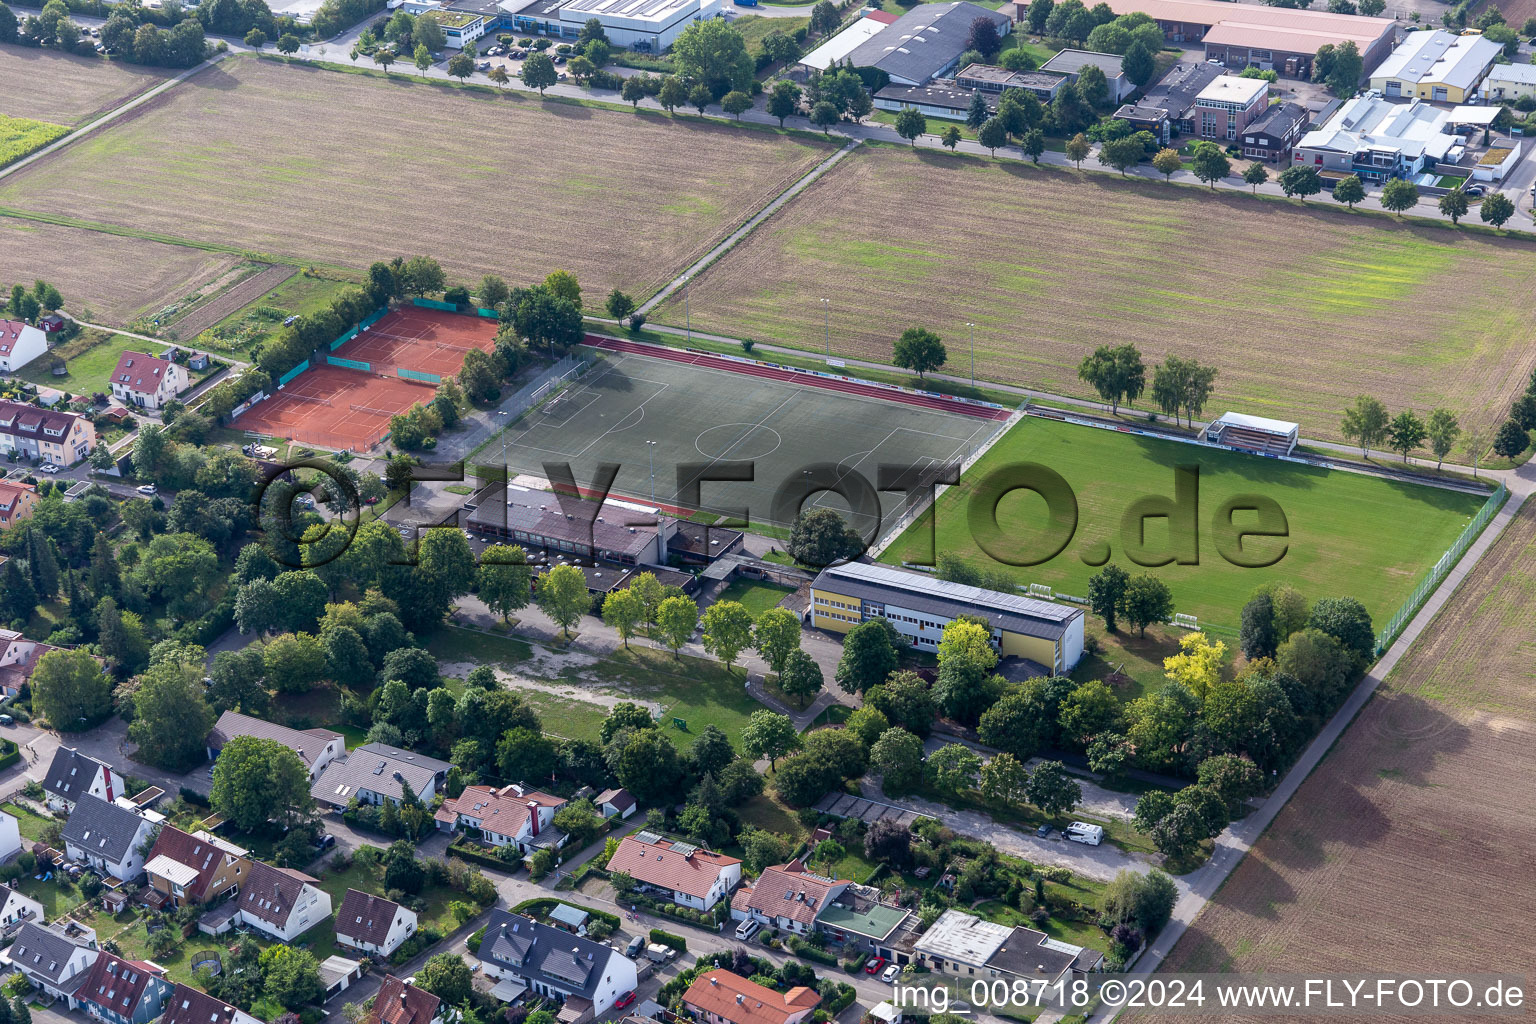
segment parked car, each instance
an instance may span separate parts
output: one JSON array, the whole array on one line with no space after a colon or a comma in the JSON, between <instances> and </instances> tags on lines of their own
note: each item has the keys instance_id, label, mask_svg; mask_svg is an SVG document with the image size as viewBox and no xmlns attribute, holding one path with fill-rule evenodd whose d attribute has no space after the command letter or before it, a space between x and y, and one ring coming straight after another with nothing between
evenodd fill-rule
<instances>
[{"instance_id":1,"label":"parked car","mask_svg":"<svg viewBox=\"0 0 1536 1024\"><path fill-rule=\"evenodd\" d=\"M156 485L151 483L150 484L141 485L135 489L140 494L153 496L157 493L157 489Z\"/></svg>"},{"instance_id":2,"label":"parked car","mask_svg":"<svg viewBox=\"0 0 1536 1024\"><path fill-rule=\"evenodd\" d=\"M1469 197L1480 197L1486 194L1486 187L1481 185L1470 185L1463 188L1463 194Z\"/></svg>"},{"instance_id":3,"label":"parked car","mask_svg":"<svg viewBox=\"0 0 1536 1024\"><path fill-rule=\"evenodd\" d=\"M553 63L557 65L564 65L567 61L567 57L564 55L556 55L553 59Z\"/></svg>"},{"instance_id":4,"label":"parked car","mask_svg":"<svg viewBox=\"0 0 1536 1024\"><path fill-rule=\"evenodd\" d=\"M749 918L742 921L736 930L736 937L740 940L745 941L750 939L760 928L760 923L755 920Z\"/></svg>"},{"instance_id":5,"label":"parked car","mask_svg":"<svg viewBox=\"0 0 1536 1024\"><path fill-rule=\"evenodd\" d=\"M865 973L869 975L876 975L886 963L885 959L876 955L868 961L865 967Z\"/></svg>"},{"instance_id":6,"label":"parked car","mask_svg":"<svg viewBox=\"0 0 1536 1024\"><path fill-rule=\"evenodd\" d=\"M1097 846L1102 842L1104 835L1104 828L1098 825L1073 821L1065 831L1065 836L1069 840L1087 845Z\"/></svg>"},{"instance_id":7,"label":"parked car","mask_svg":"<svg viewBox=\"0 0 1536 1024\"><path fill-rule=\"evenodd\" d=\"M895 964L889 964L881 974L881 981L887 983L892 983L900 976L901 968Z\"/></svg>"},{"instance_id":8,"label":"parked car","mask_svg":"<svg viewBox=\"0 0 1536 1024\"><path fill-rule=\"evenodd\" d=\"M644 941L643 937L637 935L630 940L625 950L625 955L632 959L637 955L644 946Z\"/></svg>"},{"instance_id":9,"label":"parked car","mask_svg":"<svg viewBox=\"0 0 1536 1024\"><path fill-rule=\"evenodd\" d=\"M488 71L492 64L488 61L482 61L476 64L476 70L483 72Z\"/></svg>"},{"instance_id":10,"label":"parked car","mask_svg":"<svg viewBox=\"0 0 1536 1024\"><path fill-rule=\"evenodd\" d=\"M1035 834L1038 838L1049 838L1053 831L1052 826L1048 824L1044 824L1038 827Z\"/></svg>"},{"instance_id":11,"label":"parked car","mask_svg":"<svg viewBox=\"0 0 1536 1024\"><path fill-rule=\"evenodd\" d=\"M0 714L0 726L12 726L16 723L12 715L6 714Z\"/></svg>"},{"instance_id":12,"label":"parked car","mask_svg":"<svg viewBox=\"0 0 1536 1024\"><path fill-rule=\"evenodd\" d=\"M622 1009L628 1006L636 1000L636 992L632 990L620 996L613 1004L615 1009Z\"/></svg>"},{"instance_id":13,"label":"parked car","mask_svg":"<svg viewBox=\"0 0 1536 1024\"><path fill-rule=\"evenodd\" d=\"M335 846L336 842L334 835L328 834L322 834L316 842L316 850L323 852Z\"/></svg>"},{"instance_id":14,"label":"parked car","mask_svg":"<svg viewBox=\"0 0 1536 1024\"><path fill-rule=\"evenodd\" d=\"M59 472L59 468L56 464L46 463L39 468L39 471L47 475L57 474Z\"/></svg>"}]
</instances>

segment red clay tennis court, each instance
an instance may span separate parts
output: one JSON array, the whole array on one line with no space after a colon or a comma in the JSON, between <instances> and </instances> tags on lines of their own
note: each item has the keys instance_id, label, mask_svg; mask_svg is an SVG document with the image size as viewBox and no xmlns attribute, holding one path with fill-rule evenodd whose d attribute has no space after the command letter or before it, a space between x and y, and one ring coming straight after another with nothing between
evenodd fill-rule
<instances>
[{"instance_id":1,"label":"red clay tennis court","mask_svg":"<svg viewBox=\"0 0 1536 1024\"><path fill-rule=\"evenodd\" d=\"M473 316L433 310L408 305L397 308L330 354L339 357L369 363L374 373L393 375L399 368L449 377L458 373L469 349L491 352L498 328L497 321Z\"/></svg>"},{"instance_id":2,"label":"red clay tennis court","mask_svg":"<svg viewBox=\"0 0 1536 1024\"><path fill-rule=\"evenodd\" d=\"M268 436L286 438L296 442L364 452L375 445L388 433L390 417L408 410L413 404L430 401L436 390L430 386L322 364L300 374L283 389L255 405L233 422L236 428Z\"/></svg>"}]
</instances>

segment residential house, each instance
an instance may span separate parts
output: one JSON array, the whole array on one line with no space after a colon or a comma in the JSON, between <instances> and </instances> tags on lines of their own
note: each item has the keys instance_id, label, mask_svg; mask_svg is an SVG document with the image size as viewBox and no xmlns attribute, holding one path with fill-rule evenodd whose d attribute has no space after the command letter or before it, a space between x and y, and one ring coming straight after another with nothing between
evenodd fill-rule
<instances>
[{"instance_id":1,"label":"residential house","mask_svg":"<svg viewBox=\"0 0 1536 1024\"><path fill-rule=\"evenodd\" d=\"M10 400L0 400L0 455L16 452L22 458L34 459L63 467L72 465L86 458L95 446L97 438L93 424L85 417L65 412L49 410Z\"/></svg>"},{"instance_id":2,"label":"residential house","mask_svg":"<svg viewBox=\"0 0 1536 1024\"><path fill-rule=\"evenodd\" d=\"M1327 11L1228 3L1221 0L1108 0L1114 15L1142 12L1157 22L1167 41L1182 49L1192 49L1196 43L1203 44L1205 58L1239 70L1250 65L1294 77L1310 78L1316 51L1326 44L1336 46L1352 41L1362 55L1364 70L1370 71L1389 53L1397 37L1397 24L1391 19L1338 14Z\"/></svg>"},{"instance_id":3,"label":"residential house","mask_svg":"<svg viewBox=\"0 0 1536 1024\"><path fill-rule=\"evenodd\" d=\"M817 916L826 905L839 896L852 884L851 880L830 878L807 871L798 859L784 865L767 867L751 885L743 885L733 897L731 907L733 920L754 920L769 927L801 935L816 931Z\"/></svg>"},{"instance_id":4,"label":"residential house","mask_svg":"<svg viewBox=\"0 0 1536 1024\"><path fill-rule=\"evenodd\" d=\"M234 905L239 907L234 916L242 923L284 942L289 942L332 914L331 898L318 885L318 880L295 870L278 868L259 861L252 861L247 874L246 882Z\"/></svg>"},{"instance_id":5,"label":"residential house","mask_svg":"<svg viewBox=\"0 0 1536 1024\"><path fill-rule=\"evenodd\" d=\"M1123 56L1073 49L1063 49L1039 68L1040 72L1058 74L1074 84L1078 81L1081 71L1088 66L1096 66L1102 70L1108 82L1107 102L1118 104L1135 90L1135 85L1125 75L1122 66Z\"/></svg>"},{"instance_id":6,"label":"residential house","mask_svg":"<svg viewBox=\"0 0 1536 1024\"><path fill-rule=\"evenodd\" d=\"M114 772L112 767L73 748L62 746L56 750L43 784L47 806L55 810L73 811L76 803L82 795L88 794L110 803L125 794L125 784L122 776Z\"/></svg>"},{"instance_id":7,"label":"residential house","mask_svg":"<svg viewBox=\"0 0 1536 1024\"><path fill-rule=\"evenodd\" d=\"M337 913L335 927L336 940L338 944L372 954L374 958L387 958L416 932L419 918L415 912L387 899L349 888Z\"/></svg>"},{"instance_id":8,"label":"residential house","mask_svg":"<svg viewBox=\"0 0 1536 1024\"><path fill-rule=\"evenodd\" d=\"M945 77L956 69L961 55L966 51L971 24L978 18L992 20L1001 35L1006 36L1013 29L1009 16L964 0L950 2L920 4L900 16L896 21L852 49L840 63L858 69L870 69L883 73L890 84L914 86L926 84L935 78Z\"/></svg>"},{"instance_id":9,"label":"residential house","mask_svg":"<svg viewBox=\"0 0 1536 1024\"><path fill-rule=\"evenodd\" d=\"M149 819L121 806L86 793L81 795L63 828L66 853L70 859L87 864L101 875L134 883L143 875L146 857L140 848L145 846L153 827Z\"/></svg>"},{"instance_id":10,"label":"residential house","mask_svg":"<svg viewBox=\"0 0 1536 1024\"><path fill-rule=\"evenodd\" d=\"M138 352L123 351L110 379L112 396L127 405L150 410L159 409L191 385L188 371L177 363Z\"/></svg>"},{"instance_id":11,"label":"residential house","mask_svg":"<svg viewBox=\"0 0 1536 1024\"><path fill-rule=\"evenodd\" d=\"M245 736L274 740L293 750L305 764L312 782L335 759L345 755L345 740L340 734L324 729L295 730L258 718L232 711L225 711L218 719L207 740L207 747L209 759L216 759L225 744L234 737Z\"/></svg>"},{"instance_id":12,"label":"residential house","mask_svg":"<svg viewBox=\"0 0 1536 1024\"><path fill-rule=\"evenodd\" d=\"M0 933L8 937L29 922L40 924L44 923L45 909L41 903L8 886L0 887Z\"/></svg>"},{"instance_id":13,"label":"residential house","mask_svg":"<svg viewBox=\"0 0 1536 1024\"><path fill-rule=\"evenodd\" d=\"M7 696L16 696L29 681L39 661L46 653L61 649L47 644L31 640L14 630L0 628L0 691ZM68 780L61 777L59 792L48 788L47 803L54 809L68 809L74 802L63 797L63 784ZM112 788L114 793L121 793L120 777L118 784ZM48 776L52 779L52 767ZM56 751L55 762L59 759Z\"/></svg>"},{"instance_id":14,"label":"residential house","mask_svg":"<svg viewBox=\"0 0 1536 1024\"><path fill-rule=\"evenodd\" d=\"M1305 131L1310 121L1310 114L1306 108L1294 101L1272 105L1242 131L1242 152L1244 157L1269 161L1288 161L1295 143Z\"/></svg>"},{"instance_id":15,"label":"residential house","mask_svg":"<svg viewBox=\"0 0 1536 1024\"><path fill-rule=\"evenodd\" d=\"M637 802L627 789L620 788L603 790L594 800L594 805L604 818L611 818L616 816L620 818L629 818L637 808Z\"/></svg>"},{"instance_id":16,"label":"residential house","mask_svg":"<svg viewBox=\"0 0 1536 1024\"><path fill-rule=\"evenodd\" d=\"M18 819L8 812L0 811L0 862L8 861L12 857L20 853L22 849L22 838L20 832Z\"/></svg>"},{"instance_id":17,"label":"residential house","mask_svg":"<svg viewBox=\"0 0 1536 1024\"><path fill-rule=\"evenodd\" d=\"M1225 75L1211 81L1197 95L1194 101L1192 116L1196 123L1196 132L1201 139L1234 141L1245 127L1262 114L1268 108L1268 82L1262 79Z\"/></svg>"},{"instance_id":18,"label":"residential house","mask_svg":"<svg viewBox=\"0 0 1536 1024\"><path fill-rule=\"evenodd\" d=\"M353 798L365 804L382 805L386 800L398 806L404 797L406 786L422 803L430 803L452 765L448 762L382 743L370 743L358 748L342 759L331 763L312 785L311 793L318 802L338 811L344 810Z\"/></svg>"},{"instance_id":19,"label":"residential house","mask_svg":"<svg viewBox=\"0 0 1536 1024\"><path fill-rule=\"evenodd\" d=\"M18 481L0 481L0 530L9 527L29 518L35 509L38 499L35 485Z\"/></svg>"},{"instance_id":20,"label":"residential house","mask_svg":"<svg viewBox=\"0 0 1536 1024\"><path fill-rule=\"evenodd\" d=\"M1370 89L1380 92L1389 99L1411 98L1459 104L1472 101L1495 61L1502 57L1502 45L1481 35L1462 35L1437 29L1410 32L1369 75Z\"/></svg>"},{"instance_id":21,"label":"residential house","mask_svg":"<svg viewBox=\"0 0 1536 1024\"><path fill-rule=\"evenodd\" d=\"M207 903L237 893L250 867L249 852L204 830L190 834L174 826L164 825L144 866L151 886L153 906Z\"/></svg>"},{"instance_id":22,"label":"residential house","mask_svg":"<svg viewBox=\"0 0 1536 1024\"><path fill-rule=\"evenodd\" d=\"M436 827L441 831L474 830L484 842L499 847L514 845L527 862L538 849L547 848L559 850L567 836L553 825L553 816L567 803L564 799L517 784L498 788L479 786L466 787L459 797L446 799L435 813Z\"/></svg>"},{"instance_id":23,"label":"residential house","mask_svg":"<svg viewBox=\"0 0 1536 1024\"><path fill-rule=\"evenodd\" d=\"M391 975L386 977L379 989L371 1009L365 1018L365 1024L442 1024L443 1018L441 1003L439 997Z\"/></svg>"},{"instance_id":24,"label":"residential house","mask_svg":"<svg viewBox=\"0 0 1536 1024\"><path fill-rule=\"evenodd\" d=\"M80 977L93 965L100 954L92 932L88 940L78 941L51 927L45 927L39 922L24 922L10 946L0 951L0 962L15 968L36 988L54 998L63 998L75 988Z\"/></svg>"},{"instance_id":25,"label":"residential house","mask_svg":"<svg viewBox=\"0 0 1536 1024\"><path fill-rule=\"evenodd\" d=\"M1449 113L1416 99L1406 104L1389 102L1375 93L1351 98L1319 128L1304 134L1293 147L1292 165L1312 165L1327 178L1337 179L1355 173L1365 180L1386 181L1395 178L1409 178L1438 163L1454 163L1465 150L1462 138L1447 133Z\"/></svg>"},{"instance_id":26,"label":"residential house","mask_svg":"<svg viewBox=\"0 0 1536 1024\"><path fill-rule=\"evenodd\" d=\"M165 1005L165 1011L161 1024L262 1024L258 1018L206 993L183 984L177 983Z\"/></svg>"},{"instance_id":27,"label":"residential house","mask_svg":"<svg viewBox=\"0 0 1536 1024\"><path fill-rule=\"evenodd\" d=\"M623 871L635 879L641 889L655 893L679 905L707 910L726 897L741 879L741 861L685 842L664 838L653 832L643 831L622 839L608 865L608 871Z\"/></svg>"},{"instance_id":28,"label":"residential house","mask_svg":"<svg viewBox=\"0 0 1536 1024\"><path fill-rule=\"evenodd\" d=\"M992 626L992 642L1004 657L1016 656L1031 660L1053 674L1069 674L1083 655L1084 610L1015 593L1004 593L936 579L926 575L871 563L849 563L823 570L811 585L811 625L840 634L871 618L882 617L914 648L935 652L945 625L962 615L982 618Z\"/></svg>"},{"instance_id":29,"label":"residential house","mask_svg":"<svg viewBox=\"0 0 1536 1024\"><path fill-rule=\"evenodd\" d=\"M44 331L18 320L0 319L0 373L15 373L47 350L47 337Z\"/></svg>"},{"instance_id":30,"label":"residential house","mask_svg":"<svg viewBox=\"0 0 1536 1024\"><path fill-rule=\"evenodd\" d=\"M165 977L165 969L149 961L129 961L110 953L101 952L69 997L68 1002L70 1010L80 1010L93 1019L108 1024L147 1024L161 1016L175 988Z\"/></svg>"},{"instance_id":31,"label":"residential house","mask_svg":"<svg viewBox=\"0 0 1536 1024\"><path fill-rule=\"evenodd\" d=\"M1524 97L1536 97L1536 64L1496 64L1490 69L1481 86L1481 97L1487 101L1514 101Z\"/></svg>"},{"instance_id":32,"label":"residential house","mask_svg":"<svg viewBox=\"0 0 1536 1024\"><path fill-rule=\"evenodd\" d=\"M805 986L793 986L783 993L722 969L714 969L698 976L682 996L683 1005L701 1024L798 1024L812 1012L821 1000L815 990Z\"/></svg>"},{"instance_id":33,"label":"residential house","mask_svg":"<svg viewBox=\"0 0 1536 1024\"><path fill-rule=\"evenodd\" d=\"M527 991L563 1003L560 1024L583 1024L608 1014L617 998L637 988L636 964L618 951L591 940L498 908L493 909L476 954L486 976L500 981L491 994L502 1001L511 1001Z\"/></svg>"},{"instance_id":34,"label":"residential house","mask_svg":"<svg viewBox=\"0 0 1536 1024\"><path fill-rule=\"evenodd\" d=\"M1012 927L984 920L952 908L944 912L913 945L917 963L939 973L964 978L1009 976L1049 985L1099 970L1104 956L1097 951L1052 939L1041 932L1020 926Z\"/></svg>"}]
</instances>

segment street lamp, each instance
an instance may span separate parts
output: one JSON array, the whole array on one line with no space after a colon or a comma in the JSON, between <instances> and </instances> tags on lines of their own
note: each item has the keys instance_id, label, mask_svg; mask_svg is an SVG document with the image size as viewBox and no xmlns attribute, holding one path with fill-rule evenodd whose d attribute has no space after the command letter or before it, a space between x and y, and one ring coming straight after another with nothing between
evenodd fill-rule
<instances>
[{"instance_id":1,"label":"street lamp","mask_svg":"<svg viewBox=\"0 0 1536 1024\"><path fill-rule=\"evenodd\" d=\"M975 324L968 321L967 326L969 330L970 340L971 385L974 389L976 383L975 376L974 347L974 332Z\"/></svg>"},{"instance_id":2,"label":"street lamp","mask_svg":"<svg viewBox=\"0 0 1536 1024\"><path fill-rule=\"evenodd\" d=\"M685 315L687 334L687 342L691 347L691 305L690 301L691 283L691 277L685 284Z\"/></svg>"},{"instance_id":3,"label":"street lamp","mask_svg":"<svg viewBox=\"0 0 1536 1024\"><path fill-rule=\"evenodd\" d=\"M829 301L826 297L820 299L824 310L824 339L826 351L826 359L830 361L829 319Z\"/></svg>"},{"instance_id":4,"label":"street lamp","mask_svg":"<svg viewBox=\"0 0 1536 1024\"><path fill-rule=\"evenodd\" d=\"M647 440L646 442L650 464L650 476L651 498L653 505L655 504L655 485L654 462L654 448L659 442L652 440Z\"/></svg>"}]
</instances>

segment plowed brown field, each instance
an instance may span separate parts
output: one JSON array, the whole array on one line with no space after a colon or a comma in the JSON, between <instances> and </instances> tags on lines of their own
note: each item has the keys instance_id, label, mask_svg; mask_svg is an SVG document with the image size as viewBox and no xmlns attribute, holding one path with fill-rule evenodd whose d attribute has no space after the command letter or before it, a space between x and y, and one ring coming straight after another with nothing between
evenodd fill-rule
<instances>
[{"instance_id":1,"label":"plowed brown field","mask_svg":"<svg viewBox=\"0 0 1536 1024\"><path fill-rule=\"evenodd\" d=\"M1486 971L1536 974L1536 757L1536 650L1536 503L1529 502L1437 618L1176 947L1167 967L1174 970L1440 973Z\"/></svg>"},{"instance_id":2,"label":"plowed brown field","mask_svg":"<svg viewBox=\"0 0 1536 1024\"><path fill-rule=\"evenodd\" d=\"M63 54L58 51L0 44L0 113L69 126L75 126L113 108L160 83L166 76L164 71L111 61Z\"/></svg>"},{"instance_id":3,"label":"plowed brown field","mask_svg":"<svg viewBox=\"0 0 1536 1024\"><path fill-rule=\"evenodd\" d=\"M142 314L152 313L195 292L233 266L239 259L231 255L4 216L0 221L0 284L27 283L41 277L56 286L65 297L68 309L75 315L116 326L125 325Z\"/></svg>"},{"instance_id":4,"label":"plowed brown field","mask_svg":"<svg viewBox=\"0 0 1536 1024\"><path fill-rule=\"evenodd\" d=\"M435 255L455 280L467 281L495 272L513 283L530 283L561 267L579 275L588 305L599 305L613 286L644 296L655 290L831 151L832 144L804 137L548 102L517 93L497 95L244 58L207 69L132 116L5 181L0 205L51 212L163 234L356 267L399 253Z\"/></svg>"},{"instance_id":5,"label":"plowed brown field","mask_svg":"<svg viewBox=\"0 0 1536 1024\"><path fill-rule=\"evenodd\" d=\"M1305 207L1190 189L889 147L863 147L791 201L690 286L693 327L822 351L824 297L830 299L831 348L838 355L889 362L893 340L908 326L925 325L945 336L952 371L966 371L968 321L974 322L978 374L1059 393L1093 397L1075 371L1083 355L1099 344L1134 341L1150 362L1172 352L1216 363L1221 369L1208 414L1230 409L1300 421L1309 436L1336 436L1341 409L1360 393L1377 395L1393 409L1450 406L1467 424L1499 421L1536 360L1525 321L1536 295L1536 277L1524 270L1536 247L1344 214L1324 197ZM658 311L658 318L682 324L681 295Z\"/></svg>"}]
</instances>

